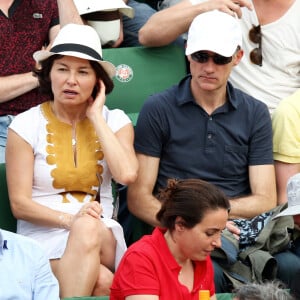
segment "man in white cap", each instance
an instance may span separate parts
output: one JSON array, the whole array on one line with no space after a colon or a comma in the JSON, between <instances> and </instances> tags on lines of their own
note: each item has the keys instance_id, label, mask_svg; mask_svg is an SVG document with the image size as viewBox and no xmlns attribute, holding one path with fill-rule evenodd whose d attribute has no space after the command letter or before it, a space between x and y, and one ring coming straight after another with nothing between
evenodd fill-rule
<instances>
[{"instance_id":1,"label":"man in white cap","mask_svg":"<svg viewBox=\"0 0 300 300\"><path fill-rule=\"evenodd\" d=\"M142 45L155 47L162 46L174 41L179 35L186 33L194 17L199 14L213 9L217 9L230 14L238 14L243 33L243 42L244 56L239 66L231 72L230 79L234 86L262 101L268 105L271 114L281 100L293 94L300 86L299 70L300 66L300 49L299 45L300 39L300 20L299 16L300 6L300 0L217 0L180 0L177 4L162 10L153 15L139 31L139 39ZM164 2L178 2L174 0L165 0Z\"/></svg>"},{"instance_id":2,"label":"man in white cap","mask_svg":"<svg viewBox=\"0 0 300 300\"><path fill-rule=\"evenodd\" d=\"M226 13L215 10L198 15L191 24L188 35L186 54L192 72L178 84L161 93L150 96L145 103L140 112L135 131L135 148L139 162L138 180L128 186L128 206L131 212L140 219L153 226L159 225L155 217L161 205L155 195L166 183L169 178L200 178L216 185L229 197L231 206L230 219L251 219L268 211L276 206L276 195L272 148L272 130L270 116L266 105L240 90L234 88L228 80L232 69L239 64L243 56L241 30L237 19ZM217 292L229 291L219 270L215 268ZM240 230L229 221L226 228L236 235L240 235Z\"/></svg>"}]
</instances>

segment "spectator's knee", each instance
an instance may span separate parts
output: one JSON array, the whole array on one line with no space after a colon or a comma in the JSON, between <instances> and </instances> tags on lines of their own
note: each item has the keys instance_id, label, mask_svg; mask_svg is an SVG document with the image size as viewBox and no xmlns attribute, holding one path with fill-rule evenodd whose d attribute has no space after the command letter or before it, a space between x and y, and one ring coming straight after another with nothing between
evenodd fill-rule
<instances>
[{"instance_id":1,"label":"spectator's knee","mask_svg":"<svg viewBox=\"0 0 300 300\"><path fill-rule=\"evenodd\" d=\"M80 243L81 250L88 251L95 248L100 248L101 242L101 221L89 216L86 215L76 219L72 225L70 233L70 235L71 239L74 235L76 240L76 241Z\"/></svg>"}]
</instances>

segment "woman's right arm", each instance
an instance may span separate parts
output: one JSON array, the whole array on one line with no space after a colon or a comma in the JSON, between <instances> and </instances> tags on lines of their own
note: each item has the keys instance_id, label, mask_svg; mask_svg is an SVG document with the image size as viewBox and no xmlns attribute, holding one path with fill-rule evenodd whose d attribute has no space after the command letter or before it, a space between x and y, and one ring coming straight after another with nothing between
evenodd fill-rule
<instances>
[{"instance_id":1,"label":"woman's right arm","mask_svg":"<svg viewBox=\"0 0 300 300\"><path fill-rule=\"evenodd\" d=\"M71 225L73 219L72 215L62 213L42 205L32 200L32 193L34 161L33 148L13 130L9 128L6 149L6 170L8 189L11 208L15 218L24 220L44 226L64 228L68 229Z\"/></svg>"}]
</instances>

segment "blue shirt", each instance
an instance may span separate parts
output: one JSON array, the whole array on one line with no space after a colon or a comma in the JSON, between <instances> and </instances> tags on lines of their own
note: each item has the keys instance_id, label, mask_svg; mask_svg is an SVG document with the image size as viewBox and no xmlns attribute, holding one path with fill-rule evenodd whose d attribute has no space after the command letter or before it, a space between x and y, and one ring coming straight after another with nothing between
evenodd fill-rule
<instances>
[{"instance_id":1,"label":"blue shirt","mask_svg":"<svg viewBox=\"0 0 300 300\"><path fill-rule=\"evenodd\" d=\"M57 280L51 270L50 264L43 251L36 242L24 236L0 229L0 299L27 300L59 300L59 288Z\"/></svg>"},{"instance_id":2,"label":"blue shirt","mask_svg":"<svg viewBox=\"0 0 300 300\"><path fill-rule=\"evenodd\" d=\"M190 89L191 76L189 75L178 84L162 92L149 97L141 109L135 130L135 148L137 152L150 156L160 158L159 170L155 190L166 185L167 178L199 178L214 184L223 190L228 197L236 197L251 194L248 170L250 165L273 164L272 143L272 130L270 114L266 105L262 102L235 88L229 82L227 86L227 100L225 104L216 109L210 116L196 103Z\"/></svg>"}]
</instances>

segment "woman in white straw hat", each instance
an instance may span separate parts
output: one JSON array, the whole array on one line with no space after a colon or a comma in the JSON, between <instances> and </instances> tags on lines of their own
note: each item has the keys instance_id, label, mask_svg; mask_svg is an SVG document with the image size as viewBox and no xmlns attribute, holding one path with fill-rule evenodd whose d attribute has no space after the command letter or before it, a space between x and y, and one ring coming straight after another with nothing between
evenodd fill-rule
<instances>
[{"instance_id":1,"label":"woman in white straw hat","mask_svg":"<svg viewBox=\"0 0 300 300\"><path fill-rule=\"evenodd\" d=\"M133 183L137 175L138 166L133 147L133 125L122 110L109 110L105 105L105 95L113 89L112 77L116 74L114 65L102 59L102 51L100 41L96 32L91 26L85 25L68 24L61 29L49 51L43 50L35 52L34 57L41 67L33 72L38 76L41 91L49 95L49 101L33 108L17 116L9 128L6 156L7 168L7 179L12 210L18 221L18 233L28 236L38 241L44 248L50 260L52 269L60 284L60 297L66 297L108 294L113 275L126 248L122 227L113 218L113 202L111 178L123 184Z\"/></svg>"}]
</instances>

